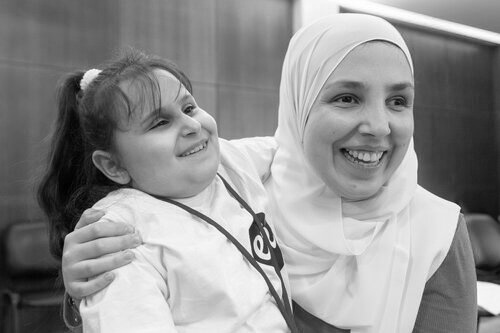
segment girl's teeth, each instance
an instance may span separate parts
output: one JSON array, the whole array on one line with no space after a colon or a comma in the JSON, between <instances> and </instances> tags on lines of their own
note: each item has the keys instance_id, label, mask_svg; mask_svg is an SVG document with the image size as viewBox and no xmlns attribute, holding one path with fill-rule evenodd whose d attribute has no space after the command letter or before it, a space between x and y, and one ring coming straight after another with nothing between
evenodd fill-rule
<instances>
[{"instance_id":1,"label":"girl's teeth","mask_svg":"<svg viewBox=\"0 0 500 333\"><path fill-rule=\"evenodd\" d=\"M205 148L206 147L206 143L205 143L201 145L197 147L196 147L190 151L182 155L183 157L188 156L197 152Z\"/></svg>"}]
</instances>

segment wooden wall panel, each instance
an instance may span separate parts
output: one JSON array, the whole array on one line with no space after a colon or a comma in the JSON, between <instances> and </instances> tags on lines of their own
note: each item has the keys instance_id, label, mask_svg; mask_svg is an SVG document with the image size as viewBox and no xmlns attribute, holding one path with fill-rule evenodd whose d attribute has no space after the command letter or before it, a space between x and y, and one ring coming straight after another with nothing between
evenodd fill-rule
<instances>
[{"instance_id":1,"label":"wooden wall panel","mask_svg":"<svg viewBox=\"0 0 500 333\"><path fill-rule=\"evenodd\" d=\"M279 85L283 60L292 33L291 10L291 1L278 0L234 0L230 1L224 0L217 0L217 48L220 52L217 58L218 82L226 84L264 88L276 89Z\"/></svg>"},{"instance_id":2,"label":"wooden wall panel","mask_svg":"<svg viewBox=\"0 0 500 333\"><path fill-rule=\"evenodd\" d=\"M135 47L157 55L169 58L178 64L189 76L193 80L215 84L216 77L216 50L215 35L216 13L215 0L150 0L146 1L126 0L120 2L118 14L120 16L117 46L121 48L129 46Z\"/></svg>"},{"instance_id":3,"label":"wooden wall panel","mask_svg":"<svg viewBox=\"0 0 500 333\"><path fill-rule=\"evenodd\" d=\"M227 1L219 0L217 4L217 46L218 116L219 132L222 137L229 139L260 135L273 135L276 128L277 120L279 86L283 61L289 41L292 35L291 6L291 1L261 0L250 1L244 0Z\"/></svg>"},{"instance_id":4,"label":"wooden wall panel","mask_svg":"<svg viewBox=\"0 0 500 333\"><path fill-rule=\"evenodd\" d=\"M415 145L419 158L419 183L438 195L461 204L466 210L489 213L495 217L498 213L498 193L499 183L498 163L495 154L497 150L493 94L492 60L493 48L479 43L411 28L399 26L413 56L415 68L416 96L414 109L415 115Z\"/></svg>"},{"instance_id":5,"label":"wooden wall panel","mask_svg":"<svg viewBox=\"0 0 500 333\"><path fill-rule=\"evenodd\" d=\"M494 122L495 130L496 138L495 136L496 148L495 153L497 157L497 167L500 167L500 46L497 46L493 51L493 67L492 71L493 83L493 90L492 92L494 100ZM497 181L497 189L500 189L500 175ZM500 207L500 201L496 204ZM498 199L500 200L500 195Z\"/></svg>"},{"instance_id":6,"label":"wooden wall panel","mask_svg":"<svg viewBox=\"0 0 500 333\"><path fill-rule=\"evenodd\" d=\"M0 154L0 225L14 218L34 217L39 212L34 197L34 189L41 166L48 147L45 138L55 115L55 107L54 88L60 74L49 69L26 66L7 66L3 64L0 67L0 99L2 103L2 111L0 117L0 141L2 145L2 154Z\"/></svg>"},{"instance_id":7,"label":"wooden wall panel","mask_svg":"<svg viewBox=\"0 0 500 333\"><path fill-rule=\"evenodd\" d=\"M6 223L21 219L38 219L41 215L34 199L34 188L39 168L48 148L47 136L55 116L55 86L59 78L68 71L93 67L114 56L125 47L129 46L172 59L187 73L193 83L195 97L200 105L218 120L220 134L229 138L253 135L273 134L276 123L277 102L281 65L291 33L291 0L144 0L108 0L85 2L74 0L7 0L0 2L0 100L3 106L0 115L0 142L4 151L0 156L0 230Z\"/></svg>"},{"instance_id":8,"label":"wooden wall panel","mask_svg":"<svg viewBox=\"0 0 500 333\"><path fill-rule=\"evenodd\" d=\"M270 91L258 90L247 88L240 88L228 86L219 86L218 91L218 99L219 107L217 120L219 127L219 136L228 139L232 139L253 136L264 136L273 135L277 127L278 103L278 93L272 90Z\"/></svg>"},{"instance_id":9,"label":"wooden wall panel","mask_svg":"<svg viewBox=\"0 0 500 333\"><path fill-rule=\"evenodd\" d=\"M71 0L67 1L57 0L31 1L25 0L13 1L0 1L0 58L3 62L7 60L16 63L29 63L44 66L71 68L88 64L93 64L107 58L112 54L113 46L110 42L116 35L116 19L114 15L110 15L114 11L119 0L95 1L90 5L86 2Z\"/></svg>"}]
</instances>

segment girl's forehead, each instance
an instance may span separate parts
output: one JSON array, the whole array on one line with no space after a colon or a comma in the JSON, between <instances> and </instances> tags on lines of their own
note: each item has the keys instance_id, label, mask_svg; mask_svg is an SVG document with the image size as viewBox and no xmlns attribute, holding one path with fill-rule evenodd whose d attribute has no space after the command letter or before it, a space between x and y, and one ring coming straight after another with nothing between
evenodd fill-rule
<instances>
[{"instance_id":1,"label":"girl's forehead","mask_svg":"<svg viewBox=\"0 0 500 333\"><path fill-rule=\"evenodd\" d=\"M162 69L153 69L149 74L143 75L133 79L126 80L120 83L121 88L128 98L133 104L145 106L149 104L155 104L162 100L162 103L175 101L181 93L185 93L186 89L178 79L174 75L167 71Z\"/></svg>"}]
</instances>

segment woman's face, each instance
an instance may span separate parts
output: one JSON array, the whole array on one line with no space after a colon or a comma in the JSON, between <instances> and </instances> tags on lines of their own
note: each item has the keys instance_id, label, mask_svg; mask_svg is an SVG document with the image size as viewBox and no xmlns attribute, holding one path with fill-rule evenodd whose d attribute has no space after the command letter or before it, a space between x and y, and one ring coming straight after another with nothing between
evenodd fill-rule
<instances>
[{"instance_id":1,"label":"woman's face","mask_svg":"<svg viewBox=\"0 0 500 333\"><path fill-rule=\"evenodd\" d=\"M313 105L306 126L304 136L304 149L307 160L327 186L343 198L350 200L363 200L375 195L389 179L403 160L413 133L413 111L414 89L412 72L404 53L397 47L386 42L368 42L357 47L345 57L326 82Z\"/></svg>"}]
</instances>

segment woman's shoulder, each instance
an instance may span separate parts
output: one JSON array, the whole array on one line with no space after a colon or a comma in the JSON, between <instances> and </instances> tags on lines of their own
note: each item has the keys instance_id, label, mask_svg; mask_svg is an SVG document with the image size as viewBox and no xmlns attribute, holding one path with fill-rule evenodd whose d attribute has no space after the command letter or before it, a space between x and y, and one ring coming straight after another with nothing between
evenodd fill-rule
<instances>
[{"instance_id":1,"label":"woman's shoulder","mask_svg":"<svg viewBox=\"0 0 500 333\"><path fill-rule=\"evenodd\" d=\"M415 194L410 204L410 212L414 221L419 221L412 227L423 229L426 233L430 227L438 234L443 233L448 234L451 238L455 231L459 219L460 207L454 203L438 196L423 188L418 186Z\"/></svg>"},{"instance_id":2,"label":"woman's shoulder","mask_svg":"<svg viewBox=\"0 0 500 333\"><path fill-rule=\"evenodd\" d=\"M420 187L419 186L410 206L412 218L412 223L411 228L414 247L421 258L427 258L430 262L429 276L432 276L443 261L448 253L456 233L458 224L461 219L460 208L457 204L442 198Z\"/></svg>"},{"instance_id":3,"label":"woman's shoulder","mask_svg":"<svg viewBox=\"0 0 500 333\"><path fill-rule=\"evenodd\" d=\"M430 211L435 212L435 211L442 212L447 212L455 217L454 219L457 221L460 208L457 204L438 196L422 187L418 185L412 204L417 207L427 207Z\"/></svg>"}]
</instances>

